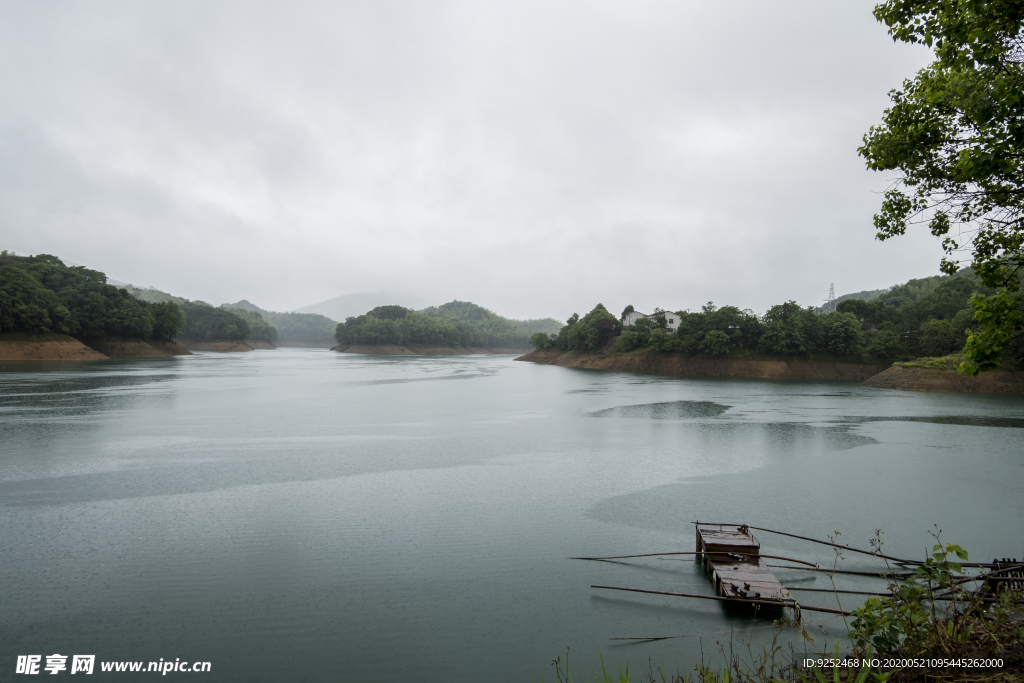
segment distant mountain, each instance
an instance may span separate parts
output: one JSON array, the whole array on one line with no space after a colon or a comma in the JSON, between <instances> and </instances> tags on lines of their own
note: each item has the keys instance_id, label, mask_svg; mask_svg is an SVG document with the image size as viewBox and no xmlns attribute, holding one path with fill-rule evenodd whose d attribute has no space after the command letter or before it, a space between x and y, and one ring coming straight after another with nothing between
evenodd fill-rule
<instances>
[{"instance_id":1,"label":"distant mountain","mask_svg":"<svg viewBox=\"0 0 1024 683\"><path fill-rule=\"evenodd\" d=\"M277 329L277 342L282 345L295 344L325 346L329 347L335 344L334 334L336 327L336 322L322 315L317 314L292 312L284 313L265 310L244 299L238 302L229 304L223 304L221 308L238 309L257 314Z\"/></svg>"},{"instance_id":2,"label":"distant mountain","mask_svg":"<svg viewBox=\"0 0 1024 683\"><path fill-rule=\"evenodd\" d=\"M313 313L325 316L338 322L343 322L349 317L357 317L374 308L387 305L401 305L407 308L416 309L424 308L429 303L413 295L391 292L377 292L375 293L356 293L343 295L315 304L296 309L295 313Z\"/></svg>"}]
</instances>

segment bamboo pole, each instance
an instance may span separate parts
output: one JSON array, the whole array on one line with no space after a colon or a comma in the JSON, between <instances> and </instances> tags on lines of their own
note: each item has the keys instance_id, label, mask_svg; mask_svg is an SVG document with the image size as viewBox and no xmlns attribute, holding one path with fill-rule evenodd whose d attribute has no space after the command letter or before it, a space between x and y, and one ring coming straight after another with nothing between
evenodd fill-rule
<instances>
[{"instance_id":1,"label":"bamboo pole","mask_svg":"<svg viewBox=\"0 0 1024 683\"><path fill-rule=\"evenodd\" d=\"M814 571L829 574L838 574L884 578L890 577L897 578L906 578L912 576L912 572L897 573L889 572L866 572L850 570L837 570L829 569L766 564L765 567L780 568L804 571Z\"/></svg>"},{"instance_id":2,"label":"bamboo pole","mask_svg":"<svg viewBox=\"0 0 1024 683\"><path fill-rule=\"evenodd\" d=\"M891 561L902 564L923 564L919 561L909 560L905 560L884 555L878 552L867 551L849 546L788 533L764 528L749 526L748 528L775 534L786 536L845 550Z\"/></svg>"},{"instance_id":3,"label":"bamboo pole","mask_svg":"<svg viewBox=\"0 0 1024 683\"><path fill-rule=\"evenodd\" d=\"M766 605L774 607L795 607L801 610L805 610L850 616L851 612L827 608L805 606L794 601L792 603L788 602L763 600L746 598L731 598L715 596L637 589L596 585L592 585L593 588L661 595L702 599L725 602Z\"/></svg>"},{"instance_id":4,"label":"bamboo pole","mask_svg":"<svg viewBox=\"0 0 1024 683\"><path fill-rule=\"evenodd\" d=\"M828 593L833 593L863 595L881 597L884 593L876 592L874 593L870 592L849 590L829 589L822 589L790 587L785 588L790 591L798 591ZM930 598L924 597L923 600L953 601L954 597L947 595L934 595ZM980 600L986 602L998 602L998 600L991 598L980 598L974 597L972 598L964 598L963 601Z\"/></svg>"},{"instance_id":5,"label":"bamboo pole","mask_svg":"<svg viewBox=\"0 0 1024 683\"><path fill-rule=\"evenodd\" d=\"M850 590L830 589L806 588L785 586L785 588L790 591L818 592L821 593L833 593L850 594L876 596L880 597L884 592L870 592Z\"/></svg>"},{"instance_id":6,"label":"bamboo pole","mask_svg":"<svg viewBox=\"0 0 1024 683\"><path fill-rule=\"evenodd\" d=\"M797 563L813 567L818 567L817 564L787 557L770 555L747 555L740 553L714 552L704 551L689 551L687 552L678 552L650 553L633 555L617 556L595 557L573 557L568 559L579 560L588 560L595 561L659 556L676 555L702 555L723 556L734 555L747 558L754 557L783 560Z\"/></svg>"},{"instance_id":7,"label":"bamboo pole","mask_svg":"<svg viewBox=\"0 0 1024 683\"><path fill-rule=\"evenodd\" d=\"M901 564L921 565L925 563L918 560L908 560L891 557L874 551L869 551L835 543L774 530L747 525L721 523L715 522L698 522L692 522L697 525L703 524L710 526L732 526L739 527L744 526L750 529L791 537L854 552L892 561ZM981 563L959 562L962 567L983 568L993 568L1002 566L1007 563ZM1015 566L1024 566L1023 562Z\"/></svg>"},{"instance_id":8,"label":"bamboo pole","mask_svg":"<svg viewBox=\"0 0 1024 683\"><path fill-rule=\"evenodd\" d=\"M892 571L855 571L852 569L826 569L810 567L793 567L782 564L766 564L765 567L773 567L777 569L795 569L799 571L819 571L822 573L841 573L849 575L852 577L872 577L878 579L886 579L890 577L897 579L905 579L913 575L913 571L904 571L899 573Z\"/></svg>"}]
</instances>

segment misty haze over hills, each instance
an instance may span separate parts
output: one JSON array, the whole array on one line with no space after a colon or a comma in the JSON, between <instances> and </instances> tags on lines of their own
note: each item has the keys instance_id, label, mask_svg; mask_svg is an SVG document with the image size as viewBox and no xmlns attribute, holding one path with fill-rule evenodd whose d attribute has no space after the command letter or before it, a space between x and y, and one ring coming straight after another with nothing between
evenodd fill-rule
<instances>
[{"instance_id":1,"label":"misty haze over hills","mask_svg":"<svg viewBox=\"0 0 1024 683\"><path fill-rule=\"evenodd\" d=\"M374 293L355 293L338 296L322 302L294 309L295 313L313 313L320 314L339 322L343 322L349 317L355 317L361 315L374 308L385 305L399 305L409 309L418 310L426 307L432 303L417 296L404 293L388 292L376 292Z\"/></svg>"}]
</instances>

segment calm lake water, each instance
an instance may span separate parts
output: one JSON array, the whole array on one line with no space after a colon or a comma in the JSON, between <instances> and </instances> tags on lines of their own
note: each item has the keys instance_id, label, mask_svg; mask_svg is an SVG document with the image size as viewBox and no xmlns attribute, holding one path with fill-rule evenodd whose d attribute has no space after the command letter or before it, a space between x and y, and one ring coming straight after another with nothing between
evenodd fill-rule
<instances>
[{"instance_id":1,"label":"calm lake water","mask_svg":"<svg viewBox=\"0 0 1024 683\"><path fill-rule=\"evenodd\" d=\"M922 558L937 524L944 540L962 544L975 560L1021 556L1024 545L1024 397L877 391L841 382L687 379L576 370L511 361L513 357L372 357L301 348L238 354L202 353L192 357L44 366L7 364L0 372L0 678L13 681L17 654L95 654L98 661L210 660L211 674L168 674L170 678L228 681L552 681L551 660L569 648L576 673L587 673L602 653L610 667L690 669L697 660L718 657L716 644L771 636L763 622L727 613L717 602L592 590L594 584L711 594L711 586L690 557L617 563L574 561L568 557L693 550L693 520L745 523L820 538L839 530L841 541L865 548L878 528L891 554ZM766 552L832 564L832 549L756 531ZM777 570L786 585L827 588L828 577L795 570ZM635 644L608 638L691 634L704 636ZM836 632L836 620L804 613L817 634ZM878 570L873 559L848 554L841 567ZM835 606L834 598L806 592L797 598L809 605ZM100 674L89 680L151 678L153 674ZM842 587L878 586L862 578Z\"/></svg>"}]
</instances>

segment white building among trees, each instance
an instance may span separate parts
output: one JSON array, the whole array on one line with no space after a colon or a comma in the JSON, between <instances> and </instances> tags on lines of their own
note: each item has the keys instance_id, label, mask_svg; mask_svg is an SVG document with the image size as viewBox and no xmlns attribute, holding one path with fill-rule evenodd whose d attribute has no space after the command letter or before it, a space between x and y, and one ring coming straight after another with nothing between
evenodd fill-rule
<instances>
[{"instance_id":1,"label":"white building among trees","mask_svg":"<svg viewBox=\"0 0 1024 683\"><path fill-rule=\"evenodd\" d=\"M640 318L650 318L654 324L654 319L659 316L664 316L669 329L674 332L678 329L680 322L680 316L675 312L656 309L654 313L646 314L633 310L630 305L624 312L621 318L623 327L632 327Z\"/></svg>"}]
</instances>

